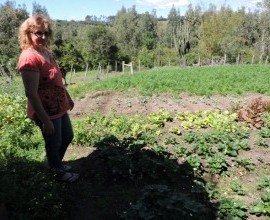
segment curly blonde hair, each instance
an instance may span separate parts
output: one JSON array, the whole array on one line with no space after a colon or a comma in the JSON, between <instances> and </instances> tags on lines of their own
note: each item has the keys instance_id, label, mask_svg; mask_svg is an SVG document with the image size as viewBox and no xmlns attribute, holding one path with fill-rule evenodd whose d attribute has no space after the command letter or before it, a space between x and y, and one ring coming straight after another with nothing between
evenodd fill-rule
<instances>
[{"instance_id":1,"label":"curly blonde hair","mask_svg":"<svg viewBox=\"0 0 270 220\"><path fill-rule=\"evenodd\" d=\"M20 46L22 50L26 49L32 46L32 41L30 35L31 33L36 31L39 28L43 28L47 30L50 34L48 37L48 44L50 44L52 42L53 38L53 34L52 25L49 19L46 17L42 15L34 15L25 20L21 25L19 29L19 37Z\"/></svg>"}]
</instances>

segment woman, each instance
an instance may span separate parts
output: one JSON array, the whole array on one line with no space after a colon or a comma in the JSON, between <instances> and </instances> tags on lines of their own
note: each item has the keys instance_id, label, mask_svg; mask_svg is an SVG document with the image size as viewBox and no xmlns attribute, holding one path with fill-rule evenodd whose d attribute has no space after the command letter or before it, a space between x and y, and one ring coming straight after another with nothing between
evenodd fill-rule
<instances>
[{"instance_id":1,"label":"woman","mask_svg":"<svg viewBox=\"0 0 270 220\"><path fill-rule=\"evenodd\" d=\"M21 74L27 99L27 115L30 119L34 120L41 129L45 143L46 155L50 171L55 172L60 180L67 182L73 182L78 179L79 175L75 173L68 172L72 167L62 164L62 160L68 146L71 142L73 138L73 132L71 123L67 111L72 109L74 107L74 103L70 97L63 84L61 72L48 48L49 43L52 41L52 35L53 33L50 21L42 15L36 15L29 18L22 23L19 30L19 40L22 51L19 58L18 64L18 68Z\"/></svg>"}]
</instances>

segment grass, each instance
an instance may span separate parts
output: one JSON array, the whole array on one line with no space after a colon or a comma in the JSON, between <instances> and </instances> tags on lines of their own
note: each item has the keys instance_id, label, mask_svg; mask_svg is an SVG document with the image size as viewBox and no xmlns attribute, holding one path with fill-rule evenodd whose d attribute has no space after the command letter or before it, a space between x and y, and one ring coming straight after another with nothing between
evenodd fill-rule
<instances>
[{"instance_id":1,"label":"grass","mask_svg":"<svg viewBox=\"0 0 270 220\"><path fill-rule=\"evenodd\" d=\"M136 72L132 75L129 73L103 73L97 74L95 71L89 72L86 78L84 76L86 72L79 72L72 76L70 81L70 73L67 74L66 78L68 85L68 89L72 96L76 98L83 98L86 94L90 92L111 90L112 91L121 91L134 90L144 95L149 96L155 94L168 93L174 95L184 92L193 95L209 96L214 95L239 95L251 92L269 95L270 93L269 65L226 65L224 66L198 67L176 68L178 67L153 69L141 72ZM14 80L8 83L5 81L0 82L0 91L3 93L9 93L22 95L24 93L20 76L16 76Z\"/></svg>"},{"instance_id":2,"label":"grass","mask_svg":"<svg viewBox=\"0 0 270 220\"><path fill-rule=\"evenodd\" d=\"M270 81L269 76L269 65L247 65L231 66L226 66L201 67L191 68L166 68L154 69L142 72L138 72L132 75L119 73L120 74L114 74L113 77L108 79L104 78L98 81L91 81L82 84L78 82L69 86L69 89L72 95L79 98L84 96L88 92L107 90L120 91L135 90L142 94L151 96L153 94L168 93L173 94L177 94L184 92L194 95L204 95L206 96L219 94L224 95L230 94L235 95L240 95L244 93L251 92L266 94L270 94L270 90L269 85Z\"/></svg>"}]
</instances>

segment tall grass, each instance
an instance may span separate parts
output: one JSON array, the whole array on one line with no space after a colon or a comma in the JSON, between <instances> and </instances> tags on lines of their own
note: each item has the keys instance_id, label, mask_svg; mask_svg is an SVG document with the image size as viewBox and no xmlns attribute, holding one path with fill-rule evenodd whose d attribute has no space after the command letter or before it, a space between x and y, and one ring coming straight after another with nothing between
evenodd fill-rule
<instances>
[{"instance_id":1,"label":"tall grass","mask_svg":"<svg viewBox=\"0 0 270 220\"><path fill-rule=\"evenodd\" d=\"M115 91L122 91L135 90L144 95L148 95L164 93L177 94L183 92L195 95L214 95L218 94L223 95L239 95L250 92L265 94L270 94L270 70L268 65L227 65L223 66L200 67L190 68L166 68L154 69L142 72L138 72L132 75L120 73L114 77L97 81L87 82L83 84L74 84L69 86L69 89L73 96L78 97L82 97L88 92L110 90Z\"/></svg>"},{"instance_id":2,"label":"tall grass","mask_svg":"<svg viewBox=\"0 0 270 220\"><path fill-rule=\"evenodd\" d=\"M136 91L144 95L150 96L153 94L169 93L173 95L184 92L193 95L205 95L209 96L218 94L223 95L240 95L246 93L252 92L270 95L270 65L225 65L223 66L219 66L184 68L177 67L152 69L147 71L137 72L132 75L129 73L112 73L104 74L97 79L97 74L94 72L84 80L84 72L80 72L73 76L71 84L68 85L68 89L73 97L80 98L85 96L85 94L97 91L103 91L107 90L114 91ZM24 95L24 92L20 76L18 76L11 82L7 83L2 81L0 84L0 93L4 93Z\"/></svg>"}]
</instances>

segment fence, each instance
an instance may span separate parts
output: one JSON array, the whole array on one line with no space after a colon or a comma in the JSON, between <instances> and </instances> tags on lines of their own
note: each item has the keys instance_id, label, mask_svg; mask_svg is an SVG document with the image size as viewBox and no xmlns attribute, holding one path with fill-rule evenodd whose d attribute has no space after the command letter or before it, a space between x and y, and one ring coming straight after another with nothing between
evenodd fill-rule
<instances>
[{"instance_id":1,"label":"fence","mask_svg":"<svg viewBox=\"0 0 270 220\"><path fill-rule=\"evenodd\" d=\"M136 62L125 63L125 61L120 62L116 61L114 67L111 65L102 66L99 62L99 64L96 71L89 69L89 64L87 64L82 78L81 74L79 77L81 81L85 81L90 78L98 80L109 77L109 73L123 73L123 74L127 73L134 74L135 69L138 73L139 72L150 68L149 67L142 65L140 60ZM199 55L198 59L193 62L191 66L209 66L231 64L235 64L237 65L246 63L253 64L269 64L269 58L267 55L264 60L262 56L256 58L255 55L251 56L249 62L247 58L240 54L239 53L234 63L228 60L226 53L223 57L214 56L210 59L204 59L203 61ZM188 66L186 60L183 59L180 66L180 60L177 66L175 59L173 63L170 58L163 66L161 63L153 62L153 67L155 68L159 67L184 66ZM68 73L64 73L63 76L66 85L72 84L74 80L73 80L76 75L76 71L73 67L72 64ZM13 75L5 65L0 65L0 77L6 77L7 81L11 81L16 72L14 71ZM95 76L89 77L89 71L94 72ZM68 74L68 79L66 78Z\"/></svg>"}]
</instances>

